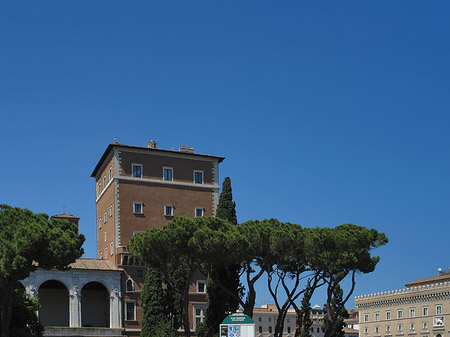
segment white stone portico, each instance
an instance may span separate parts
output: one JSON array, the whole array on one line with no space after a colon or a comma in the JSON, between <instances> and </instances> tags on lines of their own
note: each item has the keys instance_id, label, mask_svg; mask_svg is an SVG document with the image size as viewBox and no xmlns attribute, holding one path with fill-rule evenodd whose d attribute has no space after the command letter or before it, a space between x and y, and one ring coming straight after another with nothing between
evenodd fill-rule
<instances>
[{"instance_id":1,"label":"white stone portico","mask_svg":"<svg viewBox=\"0 0 450 337\"><path fill-rule=\"evenodd\" d=\"M46 327L45 334L49 336L82 335L121 335L122 323L121 274L123 272L106 260L90 259L80 259L70 265L70 270L47 270L39 269L31 273L29 277L21 282L27 294L40 300L41 306L40 318Z\"/></svg>"}]
</instances>

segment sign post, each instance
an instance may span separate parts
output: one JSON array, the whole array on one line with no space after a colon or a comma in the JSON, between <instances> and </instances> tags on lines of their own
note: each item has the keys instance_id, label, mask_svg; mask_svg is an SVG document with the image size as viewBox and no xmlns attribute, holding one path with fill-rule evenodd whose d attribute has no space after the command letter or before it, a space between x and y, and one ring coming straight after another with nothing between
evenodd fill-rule
<instances>
[{"instance_id":1,"label":"sign post","mask_svg":"<svg viewBox=\"0 0 450 337\"><path fill-rule=\"evenodd\" d=\"M255 337L255 324L251 317L242 313L235 313L226 317L220 325L220 337Z\"/></svg>"}]
</instances>

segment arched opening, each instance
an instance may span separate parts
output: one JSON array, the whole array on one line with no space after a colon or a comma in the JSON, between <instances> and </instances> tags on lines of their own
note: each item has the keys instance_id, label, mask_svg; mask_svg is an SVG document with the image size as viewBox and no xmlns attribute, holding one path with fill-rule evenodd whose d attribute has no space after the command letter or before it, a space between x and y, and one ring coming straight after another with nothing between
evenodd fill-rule
<instances>
[{"instance_id":1,"label":"arched opening","mask_svg":"<svg viewBox=\"0 0 450 337\"><path fill-rule=\"evenodd\" d=\"M55 280L47 280L39 287L39 304L40 302L39 316L41 323L47 326L69 326L69 292L62 282Z\"/></svg>"},{"instance_id":2,"label":"arched opening","mask_svg":"<svg viewBox=\"0 0 450 337\"><path fill-rule=\"evenodd\" d=\"M134 292L134 285L132 279L130 279L130 278L126 280L126 292Z\"/></svg>"},{"instance_id":3,"label":"arched opening","mask_svg":"<svg viewBox=\"0 0 450 337\"><path fill-rule=\"evenodd\" d=\"M88 282L83 288L81 294L81 302L82 324L83 327L109 327L110 318L109 317L109 297L107 289L103 285L98 282Z\"/></svg>"}]
</instances>

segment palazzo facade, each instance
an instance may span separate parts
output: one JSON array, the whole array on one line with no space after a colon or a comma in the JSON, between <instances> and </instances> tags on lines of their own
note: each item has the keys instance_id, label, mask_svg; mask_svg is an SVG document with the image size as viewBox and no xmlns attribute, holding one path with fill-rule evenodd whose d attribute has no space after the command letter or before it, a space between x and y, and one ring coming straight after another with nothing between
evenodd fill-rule
<instances>
[{"instance_id":1,"label":"palazzo facade","mask_svg":"<svg viewBox=\"0 0 450 337\"><path fill-rule=\"evenodd\" d=\"M355 304L359 311L360 323L360 337L382 336L387 337L446 337L450 336L450 326L448 321L450 313L450 274L444 274L436 277L418 280L407 284L407 288L360 296L355 297Z\"/></svg>"}]
</instances>

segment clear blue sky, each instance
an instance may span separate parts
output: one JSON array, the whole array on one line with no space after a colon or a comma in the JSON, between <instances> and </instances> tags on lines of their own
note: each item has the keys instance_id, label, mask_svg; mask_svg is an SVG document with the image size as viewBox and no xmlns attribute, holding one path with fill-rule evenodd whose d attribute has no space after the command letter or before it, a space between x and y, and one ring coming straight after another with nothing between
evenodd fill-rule
<instances>
[{"instance_id":1,"label":"clear blue sky","mask_svg":"<svg viewBox=\"0 0 450 337\"><path fill-rule=\"evenodd\" d=\"M220 178L231 176L239 221L273 217L307 226L332 226L349 222L377 229L386 233L391 243L375 252L382 258L374 274L359 276L355 295L401 288L409 281L436 275L438 267L449 268L448 240L450 233L449 135L450 117L450 1L357 1L44 1L5 1L0 4L0 98L1 129L0 202L51 214L66 212L81 216L80 231L86 235L85 256L95 257L95 184L90 175L102 153L114 138L125 144L145 146L150 139L156 140L160 148L176 148L180 145L194 146L196 152L227 157L220 167ZM265 300L261 294L258 305Z\"/></svg>"}]
</instances>

